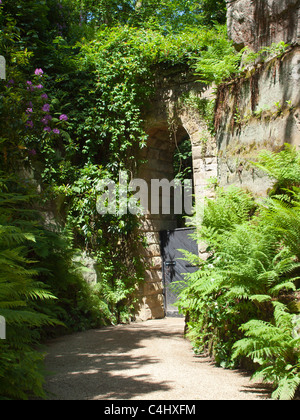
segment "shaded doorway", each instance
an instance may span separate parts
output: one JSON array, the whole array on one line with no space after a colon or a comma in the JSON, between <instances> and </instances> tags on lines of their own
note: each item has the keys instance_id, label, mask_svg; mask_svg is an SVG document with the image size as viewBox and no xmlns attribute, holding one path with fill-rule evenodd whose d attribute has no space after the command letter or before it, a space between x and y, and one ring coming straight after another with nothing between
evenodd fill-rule
<instances>
[{"instance_id":1,"label":"shaded doorway","mask_svg":"<svg viewBox=\"0 0 300 420\"><path fill-rule=\"evenodd\" d=\"M199 269L186 260L184 259L184 255L180 250L185 250L198 256L198 246L196 241L190 235L194 233L194 229L184 228L168 231L160 231L160 239L162 258L162 266L164 290L165 315L168 317L176 317L180 316L177 306L175 304L182 289L186 286L186 282L184 274L189 273L193 273Z\"/></svg>"}]
</instances>

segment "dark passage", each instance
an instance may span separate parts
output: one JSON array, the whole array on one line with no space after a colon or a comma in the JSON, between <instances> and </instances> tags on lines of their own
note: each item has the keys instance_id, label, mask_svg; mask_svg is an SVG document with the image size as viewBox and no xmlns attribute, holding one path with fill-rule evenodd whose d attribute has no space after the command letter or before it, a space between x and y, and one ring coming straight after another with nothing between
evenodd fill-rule
<instances>
[{"instance_id":1,"label":"dark passage","mask_svg":"<svg viewBox=\"0 0 300 420\"><path fill-rule=\"evenodd\" d=\"M184 256L180 249L186 250L196 255L198 254L198 249L197 242L191 238L191 234L195 231L192 229L184 228L182 229L178 229L171 231L163 231L160 233L162 257L163 259L163 272L165 301L165 308L166 316L179 316L178 309L174 304L178 299L178 296L185 284L184 274L194 272L198 269L187 261L182 259Z\"/></svg>"}]
</instances>

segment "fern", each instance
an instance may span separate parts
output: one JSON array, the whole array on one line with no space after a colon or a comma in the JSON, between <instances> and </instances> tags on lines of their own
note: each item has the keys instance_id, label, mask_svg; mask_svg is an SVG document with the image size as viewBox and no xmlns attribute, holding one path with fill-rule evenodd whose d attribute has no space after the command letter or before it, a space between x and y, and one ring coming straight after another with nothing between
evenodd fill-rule
<instances>
[{"instance_id":1,"label":"fern","mask_svg":"<svg viewBox=\"0 0 300 420\"><path fill-rule=\"evenodd\" d=\"M300 192L296 188L296 191L289 191L293 198L294 199L288 201L277 198L272 198L267 201L268 206L264 214L265 219L268 224L270 229L277 233L278 237L291 251L300 260Z\"/></svg>"},{"instance_id":2,"label":"fern","mask_svg":"<svg viewBox=\"0 0 300 420\"><path fill-rule=\"evenodd\" d=\"M7 327L6 340L0 340L0 399L26 399L31 395L43 397L43 376L41 366L44 356L36 348L40 338L40 329L46 326L56 326L60 324L55 318L44 313L35 306L40 302L45 302L56 299L42 282L38 281L38 272L35 267L36 262L28 257L32 252L32 246L36 244L36 237L34 233L37 223L29 221L35 217L35 211L25 210L29 198L20 193L11 192L13 183L1 179L0 205L0 315L5 318ZM18 207L21 203L25 206L23 210ZM23 230L26 225L27 230Z\"/></svg>"},{"instance_id":3,"label":"fern","mask_svg":"<svg viewBox=\"0 0 300 420\"><path fill-rule=\"evenodd\" d=\"M289 188L300 185L300 156L295 147L290 146L289 144L285 144L284 150L279 153L269 151L265 150L260 153L258 158L258 162L254 163L255 166L268 174L270 178L274 180L275 185L273 190L270 194L272 195L278 192L278 191L282 193L282 189Z\"/></svg>"},{"instance_id":4,"label":"fern","mask_svg":"<svg viewBox=\"0 0 300 420\"><path fill-rule=\"evenodd\" d=\"M193 340L195 351L208 350L218 364L227 367L239 364L241 356L247 354L253 360L271 360L282 340L284 347L289 342L284 329L283 319L278 318L279 313L286 315L275 306L289 303L291 308L295 308L297 285L300 275L300 216L300 195L297 186L299 182L299 153L288 147L277 155L267 152L263 153L260 161L261 169L267 168L266 172L275 176L278 181L271 197L257 203L251 195L235 187L217 191L217 199L208 201L200 221L195 217L196 232L195 237L201 243L205 242L210 256L206 262L197 261L197 257L185 257L200 267L198 271L187 276L187 288L181 292L178 304L181 311L188 316L189 337ZM251 347L253 342L247 338L243 340L243 334L248 332L240 326L246 325L258 334L269 332L274 333L274 324L277 324L278 342L270 342L263 347ZM290 368L286 377L286 364L278 364L276 371L281 378L276 382L281 396L285 395L289 384L296 384L298 379L293 373L298 362L294 360L289 362ZM231 358L235 342L239 342L240 353L235 352L236 357ZM267 373L272 366L266 365ZM275 382L275 375L270 380Z\"/></svg>"},{"instance_id":5,"label":"fern","mask_svg":"<svg viewBox=\"0 0 300 420\"><path fill-rule=\"evenodd\" d=\"M197 58L196 70L200 77L200 81L209 84L214 83L218 85L223 81L238 72L239 65L241 61L242 53L237 53L231 41L228 40L225 27L220 27L218 30L218 36L212 41L207 39L207 45L206 50L201 52L200 58Z\"/></svg>"},{"instance_id":6,"label":"fern","mask_svg":"<svg viewBox=\"0 0 300 420\"><path fill-rule=\"evenodd\" d=\"M42 387L42 376L40 372L40 363L44 357L32 347L37 341L38 335L36 329L46 325L58 325L57 321L33 309L29 302L34 300L53 299L53 295L34 279L37 274L35 270L28 268L33 263L26 258L27 247L18 245L34 238L30 235L24 234L17 228L9 226L0 226L0 315L5 318L7 326L7 341L0 341L0 397L26 399L30 393L40 396L44 395Z\"/></svg>"},{"instance_id":7,"label":"fern","mask_svg":"<svg viewBox=\"0 0 300 420\"><path fill-rule=\"evenodd\" d=\"M278 302L273 303L275 308L274 315L275 325L259 320L252 320L242 326L241 329L244 333L246 338L236 342L233 347L233 359L243 356L248 357L261 366L252 377L255 379L262 379L266 382L271 382L276 388L272 396L275 399L289 400L293 398L300 384L300 356L299 352L300 346L300 337L294 334L295 328L294 315L290 314L286 306Z\"/></svg>"},{"instance_id":8,"label":"fern","mask_svg":"<svg viewBox=\"0 0 300 420\"><path fill-rule=\"evenodd\" d=\"M225 231L230 230L236 225L248 220L253 213L256 207L252 196L248 193L234 186L230 186L225 192L222 188L217 191L217 197L215 202L208 199L204 214L202 226L211 229L215 229L216 232L221 233ZM208 236L210 237L210 232Z\"/></svg>"}]
</instances>

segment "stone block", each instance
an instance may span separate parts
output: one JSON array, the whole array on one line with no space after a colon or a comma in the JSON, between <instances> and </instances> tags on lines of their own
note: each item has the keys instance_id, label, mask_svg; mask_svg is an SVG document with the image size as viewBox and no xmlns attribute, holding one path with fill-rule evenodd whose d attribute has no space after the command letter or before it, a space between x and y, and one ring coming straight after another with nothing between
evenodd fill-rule
<instances>
[{"instance_id":1,"label":"stone block","mask_svg":"<svg viewBox=\"0 0 300 420\"><path fill-rule=\"evenodd\" d=\"M160 242L160 236L159 232L155 232L153 231L151 232L145 232L145 234L146 240L148 245L155 244L159 244Z\"/></svg>"},{"instance_id":2,"label":"stone block","mask_svg":"<svg viewBox=\"0 0 300 420\"><path fill-rule=\"evenodd\" d=\"M155 283L147 283L144 285L143 292L143 296L146 297L160 295L164 294L163 293L163 286L162 282L157 282ZM158 299L160 300L160 296Z\"/></svg>"},{"instance_id":3,"label":"stone block","mask_svg":"<svg viewBox=\"0 0 300 420\"><path fill-rule=\"evenodd\" d=\"M193 146L192 148L192 152L193 160L203 159L203 146L201 145L197 146Z\"/></svg>"},{"instance_id":4,"label":"stone block","mask_svg":"<svg viewBox=\"0 0 300 420\"><path fill-rule=\"evenodd\" d=\"M144 299L144 303L146 308L150 308L151 312L151 315L152 319L161 319L165 317L164 306L164 299L163 295L158 295L154 296L146 296Z\"/></svg>"},{"instance_id":5,"label":"stone block","mask_svg":"<svg viewBox=\"0 0 300 420\"><path fill-rule=\"evenodd\" d=\"M149 283L155 283L162 282L162 270L160 269L158 270L146 270L145 273L145 281Z\"/></svg>"},{"instance_id":6,"label":"stone block","mask_svg":"<svg viewBox=\"0 0 300 420\"><path fill-rule=\"evenodd\" d=\"M147 296L142 298L139 303L137 308L137 312L136 319L139 321L145 321L153 319L162 319L165 317L164 306L164 300L163 295L158 295L156 296Z\"/></svg>"},{"instance_id":7,"label":"stone block","mask_svg":"<svg viewBox=\"0 0 300 420\"><path fill-rule=\"evenodd\" d=\"M193 160L193 168L194 172L201 172L205 171L205 166L204 162L202 158L196 158L194 159Z\"/></svg>"},{"instance_id":8,"label":"stone block","mask_svg":"<svg viewBox=\"0 0 300 420\"><path fill-rule=\"evenodd\" d=\"M88 255L84 252L81 256L75 258L74 261L81 264L84 268L83 272L82 270L82 275L84 279L88 284L94 285L98 282L97 264L96 260L95 260Z\"/></svg>"},{"instance_id":9,"label":"stone block","mask_svg":"<svg viewBox=\"0 0 300 420\"><path fill-rule=\"evenodd\" d=\"M217 175L218 169L218 164L216 163L212 163L207 165L206 166L205 168L206 172L213 172L214 174L209 174L209 176Z\"/></svg>"},{"instance_id":10,"label":"stone block","mask_svg":"<svg viewBox=\"0 0 300 420\"><path fill-rule=\"evenodd\" d=\"M162 267L162 258L160 257L152 257L154 258L149 258L149 267L151 270L155 270L163 268Z\"/></svg>"},{"instance_id":11,"label":"stone block","mask_svg":"<svg viewBox=\"0 0 300 420\"><path fill-rule=\"evenodd\" d=\"M148 256L151 257L159 257L161 256L161 252L160 245L158 244L152 244L148 246L146 250Z\"/></svg>"}]
</instances>

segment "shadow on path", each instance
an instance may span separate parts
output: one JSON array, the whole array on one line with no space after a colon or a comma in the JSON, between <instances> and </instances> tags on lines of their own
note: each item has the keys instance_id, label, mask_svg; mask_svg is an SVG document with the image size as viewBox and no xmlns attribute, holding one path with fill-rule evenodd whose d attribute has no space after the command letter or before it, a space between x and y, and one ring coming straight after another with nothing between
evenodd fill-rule
<instances>
[{"instance_id":1,"label":"shadow on path","mask_svg":"<svg viewBox=\"0 0 300 420\"><path fill-rule=\"evenodd\" d=\"M230 371L218 368L208 359L204 357L195 356L189 342L183 338L184 328L184 320L175 318L128 325L122 325L84 332L56 339L50 342L47 348L46 369L52 373L47 379L45 388L50 399L71 400L202 400L211 399L215 400L230 399L241 400L265 399L269 397L267 389L260 384L254 384L250 382L249 375L242 371Z\"/></svg>"},{"instance_id":2,"label":"shadow on path","mask_svg":"<svg viewBox=\"0 0 300 420\"><path fill-rule=\"evenodd\" d=\"M157 391L165 391L171 389L167 382L153 381L150 375L141 373L143 367L159 363L160 359L155 355L151 356L144 353L145 345L141 344L145 341L164 340L182 340L182 335L173 330L167 332L164 328L160 329L156 324L153 328L148 324L145 329L145 324L135 324L128 326L121 326L104 328L99 330L93 330L57 339L49 343L48 352L46 359L46 368L50 373L46 386L51 399L129 399L137 395L142 396Z\"/></svg>"}]
</instances>

